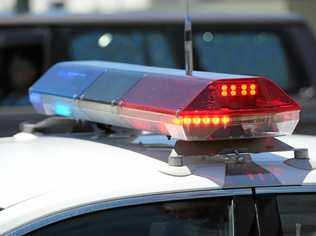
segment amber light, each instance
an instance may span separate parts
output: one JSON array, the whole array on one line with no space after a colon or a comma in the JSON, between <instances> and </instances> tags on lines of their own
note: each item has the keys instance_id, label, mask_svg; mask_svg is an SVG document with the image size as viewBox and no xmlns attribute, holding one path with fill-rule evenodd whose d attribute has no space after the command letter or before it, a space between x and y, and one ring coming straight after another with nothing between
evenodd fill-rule
<instances>
[{"instance_id":1,"label":"amber light","mask_svg":"<svg viewBox=\"0 0 316 236\"><path fill-rule=\"evenodd\" d=\"M192 119L190 117L187 117L183 118L183 124L188 125L190 125L192 123ZM179 120L179 122L180 122L180 121Z\"/></svg>"},{"instance_id":2,"label":"amber light","mask_svg":"<svg viewBox=\"0 0 316 236\"><path fill-rule=\"evenodd\" d=\"M228 95L227 91L228 87L227 85L222 85L221 88L221 95L223 96L227 96Z\"/></svg>"},{"instance_id":3,"label":"amber light","mask_svg":"<svg viewBox=\"0 0 316 236\"><path fill-rule=\"evenodd\" d=\"M214 126L221 125L226 125L231 122L231 120L229 116L202 116L204 117L196 116L184 116L186 117L176 118L173 121L174 124L179 125L183 125L190 126L188 125L198 126L205 125L203 126L214 125Z\"/></svg>"},{"instance_id":4,"label":"amber light","mask_svg":"<svg viewBox=\"0 0 316 236\"><path fill-rule=\"evenodd\" d=\"M257 91L256 93L256 85L255 84L251 84L250 87L250 95L253 95L251 96L256 95Z\"/></svg>"},{"instance_id":5,"label":"amber light","mask_svg":"<svg viewBox=\"0 0 316 236\"><path fill-rule=\"evenodd\" d=\"M253 96L257 94L257 85L253 83L238 83L234 84L226 84L220 85L220 94L222 97L233 96Z\"/></svg>"}]
</instances>

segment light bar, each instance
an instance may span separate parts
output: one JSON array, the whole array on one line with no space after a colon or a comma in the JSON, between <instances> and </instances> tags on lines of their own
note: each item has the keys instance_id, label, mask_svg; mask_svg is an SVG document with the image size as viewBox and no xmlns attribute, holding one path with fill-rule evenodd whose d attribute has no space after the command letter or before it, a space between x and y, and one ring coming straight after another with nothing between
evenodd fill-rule
<instances>
[{"instance_id":1,"label":"light bar","mask_svg":"<svg viewBox=\"0 0 316 236\"><path fill-rule=\"evenodd\" d=\"M168 135L176 139L189 140L216 140L267 137L291 134L297 125L300 109L298 104L270 80L260 77L232 75L204 72L193 72L193 76L185 76L182 70L169 69L108 62L70 62L60 63L54 66L37 81L30 89L30 100L37 111L44 114L65 116L77 119L142 130Z\"/></svg>"}]
</instances>

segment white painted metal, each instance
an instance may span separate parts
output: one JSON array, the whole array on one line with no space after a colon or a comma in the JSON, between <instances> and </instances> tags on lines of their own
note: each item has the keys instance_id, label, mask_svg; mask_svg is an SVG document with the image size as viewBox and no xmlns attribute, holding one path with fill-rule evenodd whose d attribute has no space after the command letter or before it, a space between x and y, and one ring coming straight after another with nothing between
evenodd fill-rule
<instances>
[{"instance_id":1,"label":"white painted metal","mask_svg":"<svg viewBox=\"0 0 316 236\"><path fill-rule=\"evenodd\" d=\"M156 194L202 190L215 190L225 188L225 180L229 174L226 170L224 161L194 158L185 163L191 174L187 176L180 177L163 174L160 169L165 168L167 155L158 157L142 154L129 150L102 143L102 140L94 139L79 139L68 137L52 137L20 133L12 138L0 139L0 184L1 188L0 205L4 210L0 211L0 234L18 226L53 213L80 206L101 201ZM295 168L284 163L288 159L293 157L293 152L281 152L279 153L264 153L253 155L253 160L255 164L274 176L283 186L316 184L316 170L304 170ZM316 159L316 138L305 136L293 136L280 138L296 148L309 148L309 153L312 160ZM239 176L228 176L236 182L235 188L243 187ZM248 175L241 170L241 175ZM147 149L151 150L156 151L153 147Z\"/></svg>"}]
</instances>

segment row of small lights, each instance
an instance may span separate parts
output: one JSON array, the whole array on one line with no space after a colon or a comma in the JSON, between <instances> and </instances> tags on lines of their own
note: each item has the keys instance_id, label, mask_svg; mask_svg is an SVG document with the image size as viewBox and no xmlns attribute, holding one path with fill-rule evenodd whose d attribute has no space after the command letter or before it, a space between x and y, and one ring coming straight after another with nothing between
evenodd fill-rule
<instances>
[{"instance_id":1,"label":"row of small lights","mask_svg":"<svg viewBox=\"0 0 316 236\"><path fill-rule=\"evenodd\" d=\"M221 125L226 125L231 121L230 117L226 116L220 117L217 116L211 117L206 116L202 117L196 116L192 116L194 117L186 117L176 118L173 120L174 124L179 125L197 125L195 126L203 125L207 126L208 125L218 125L223 124Z\"/></svg>"},{"instance_id":2,"label":"row of small lights","mask_svg":"<svg viewBox=\"0 0 316 236\"><path fill-rule=\"evenodd\" d=\"M233 84L231 85L221 85L221 96L225 97L229 95L232 96L236 96L237 94L237 85ZM251 84L248 86L247 84L243 84L239 87L241 88L240 94L243 96L249 95L248 94L248 92L252 96L256 95L256 84ZM227 91L230 90L229 92ZM247 91L248 89L249 91Z\"/></svg>"}]
</instances>

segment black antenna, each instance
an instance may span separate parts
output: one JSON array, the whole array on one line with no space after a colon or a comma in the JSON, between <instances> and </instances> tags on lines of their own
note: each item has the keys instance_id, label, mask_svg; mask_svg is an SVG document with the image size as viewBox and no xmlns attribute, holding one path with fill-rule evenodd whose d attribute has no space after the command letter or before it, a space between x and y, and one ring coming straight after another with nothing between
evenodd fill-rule
<instances>
[{"instance_id":1,"label":"black antenna","mask_svg":"<svg viewBox=\"0 0 316 236\"><path fill-rule=\"evenodd\" d=\"M186 15L185 20L184 37L184 41L185 59L185 67L186 75L192 76L193 68L193 57L192 38L192 26L191 19L189 15L189 0L187 0L186 3Z\"/></svg>"}]
</instances>

